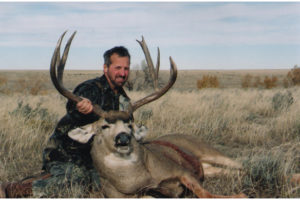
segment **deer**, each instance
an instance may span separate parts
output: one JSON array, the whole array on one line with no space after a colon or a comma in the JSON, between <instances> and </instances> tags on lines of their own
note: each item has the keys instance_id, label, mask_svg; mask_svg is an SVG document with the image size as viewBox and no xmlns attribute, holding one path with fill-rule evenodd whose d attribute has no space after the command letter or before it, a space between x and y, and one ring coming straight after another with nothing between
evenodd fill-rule
<instances>
[{"instance_id":1,"label":"deer","mask_svg":"<svg viewBox=\"0 0 300 200\"><path fill-rule=\"evenodd\" d=\"M99 120L91 124L72 130L68 133L69 137L78 142L85 143L92 140L92 145L90 153L95 167L99 174L102 182L102 191L105 197L114 198L140 197L148 192L154 191L168 197L180 197L185 188L191 191L195 195L200 198L235 198L247 197L242 193L236 195L226 196L213 194L206 190L201 185L205 174L202 161L210 163L214 160L239 168L240 165L208 145L196 142L195 137L181 134L167 135L147 141L141 139L146 131L144 128L139 128L134 124L133 114L138 108L155 100L163 96L175 83L177 76L177 67L171 56L169 57L170 63L170 77L168 83L160 89L156 89L153 93L131 104L126 111L103 111L99 105L93 105L93 112L100 116ZM69 39L65 47L62 57L60 57L60 49L62 41L66 32L62 34L57 43L51 60L50 69L50 76L53 84L59 93L71 101L80 102L82 98L74 94L64 87L63 82L63 74L71 43L76 33L76 30ZM156 70L154 70L151 57L143 36L141 41L137 40L145 54L146 60L154 78L158 76L159 68L159 48ZM157 81L153 82L157 87Z\"/></svg>"}]
</instances>

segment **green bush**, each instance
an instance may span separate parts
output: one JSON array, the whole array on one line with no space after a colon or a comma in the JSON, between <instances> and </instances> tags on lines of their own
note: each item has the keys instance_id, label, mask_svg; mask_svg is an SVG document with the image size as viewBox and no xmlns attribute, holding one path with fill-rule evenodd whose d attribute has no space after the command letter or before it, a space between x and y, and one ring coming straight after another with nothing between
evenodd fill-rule
<instances>
[{"instance_id":1,"label":"green bush","mask_svg":"<svg viewBox=\"0 0 300 200\"><path fill-rule=\"evenodd\" d=\"M25 121L25 125L30 126L37 127L41 127L44 131L48 131L53 129L58 120L58 116L49 112L48 109L44 108L41 107L41 102L37 104L35 108L31 107L28 103L23 105L23 101L19 101L17 106L13 111L8 114L12 115L17 116L24 118Z\"/></svg>"},{"instance_id":2,"label":"green bush","mask_svg":"<svg viewBox=\"0 0 300 200\"><path fill-rule=\"evenodd\" d=\"M293 104L294 100L293 96L292 96L291 92L287 91L286 93L277 92L272 98L272 106L275 111L285 110L287 109Z\"/></svg>"}]
</instances>

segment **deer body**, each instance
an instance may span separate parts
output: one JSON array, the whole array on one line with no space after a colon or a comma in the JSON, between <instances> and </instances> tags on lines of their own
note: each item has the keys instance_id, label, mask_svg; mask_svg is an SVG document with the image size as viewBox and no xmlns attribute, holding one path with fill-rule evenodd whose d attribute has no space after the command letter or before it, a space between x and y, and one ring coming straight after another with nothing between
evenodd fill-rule
<instances>
[{"instance_id":1,"label":"deer body","mask_svg":"<svg viewBox=\"0 0 300 200\"><path fill-rule=\"evenodd\" d=\"M129 129L128 126L133 126L118 119L114 124L102 125L107 123L104 119L104 122L96 122L93 132L95 133L93 140L91 151L91 155L95 166L101 178L107 182L103 188L104 194L108 197L116 197L120 198L125 197L134 196L146 189L157 188L162 181L163 180L174 178L174 171L178 174L177 170L173 169L172 164L161 156L157 151L146 145L146 146L139 143L133 138L133 129ZM121 134L122 135L128 136L128 141L125 141L126 145L118 146L116 138ZM110 126L102 131L100 127L104 126ZM73 136L74 132L71 131L69 135Z\"/></svg>"},{"instance_id":2,"label":"deer body","mask_svg":"<svg viewBox=\"0 0 300 200\"><path fill-rule=\"evenodd\" d=\"M93 139L91 151L91 155L95 167L99 173L102 181L104 179L103 192L106 197L114 198L135 197L145 193L150 190L158 191L166 196L173 197L179 197L183 190L181 184L194 192L199 197L223 197L225 196L213 195L201 187L199 181L203 179L203 172L201 163L198 158L193 152L202 153L200 158L205 157L208 151L214 152L206 157L214 157L216 150L203 143L197 143L198 145L192 152L181 147L173 144L171 139L169 142L167 138L178 139L179 135L169 135L160 137L148 142L140 143L135 139L134 135L136 131L136 127L128 114L128 118L119 119L117 111L112 119L106 120L104 119L100 120L91 125L86 125L86 130L89 130L87 134L79 128L69 132L69 136L79 142L87 142L87 138L83 136L89 135ZM155 141L164 141L170 146L161 145ZM191 139L188 135L181 135L184 137ZM108 123L108 121L113 121L113 123ZM236 197L244 197L239 195Z\"/></svg>"},{"instance_id":3,"label":"deer body","mask_svg":"<svg viewBox=\"0 0 300 200\"><path fill-rule=\"evenodd\" d=\"M241 163L237 162L226 156L211 146L204 142L199 138L195 136L191 135L181 134L169 134L153 139L152 142L159 141L159 142L164 141L171 143L177 146L182 150L187 152L191 152L203 166L203 172L205 176L213 176L217 174L231 171L235 170L241 170L242 168ZM229 169L225 169L220 167L214 167L215 165L225 167Z\"/></svg>"}]
</instances>

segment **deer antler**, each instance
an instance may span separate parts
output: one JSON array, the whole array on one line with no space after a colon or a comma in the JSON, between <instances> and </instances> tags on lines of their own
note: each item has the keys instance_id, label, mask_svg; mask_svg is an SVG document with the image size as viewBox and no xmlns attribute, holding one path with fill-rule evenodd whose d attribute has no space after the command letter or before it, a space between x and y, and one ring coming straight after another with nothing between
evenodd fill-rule
<instances>
[{"instance_id":1,"label":"deer antler","mask_svg":"<svg viewBox=\"0 0 300 200\"><path fill-rule=\"evenodd\" d=\"M74 37L76 33L76 31L74 32L68 41L65 47L62 58L60 58L60 51L61 43L67 31L65 31L61 36L58 41L51 60L50 69L50 73L51 79L55 87L59 92L60 93L68 99L73 101L77 103L77 102L81 102L82 98L74 94L68 90L64 87L62 81L63 77L63 73L65 65L67 59L70 46ZM93 112L98 115L102 117L104 117L105 116L107 112L104 112L97 104L93 105Z\"/></svg>"},{"instance_id":2,"label":"deer antler","mask_svg":"<svg viewBox=\"0 0 300 200\"><path fill-rule=\"evenodd\" d=\"M160 52L158 47L158 52L156 68L154 70L154 66L152 61L151 56L145 41L143 35L142 37L142 41L136 40L140 45L141 46L143 51L145 55L146 60L152 80L153 80L154 88L157 92L158 88L159 90L158 85L158 78L160 63Z\"/></svg>"},{"instance_id":3,"label":"deer antler","mask_svg":"<svg viewBox=\"0 0 300 200\"><path fill-rule=\"evenodd\" d=\"M177 76L177 68L175 63L171 57L169 58L170 60L170 78L168 83L164 87L159 90L158 89L158 77L160 61L160 56L159 47L158 50L158 55L156 68L156 72L155 72L152 60L144 38L142 36L142 41L137 41L141 46L146 58L147 63L151 74L154 81L154 86L156 90L157 91L137 101L131 105L130 112L133 113L136 109L159 98L162 96L172 87L176 80Z\"/></svg>"},{"instance_id":4,"label":"deer antler","mask_svg":"<svg viewBox=\"0 0 300 200\"><path fill-rule=\"evenodd\" d=\"M71 43L76 33L76 30L69 39L65 47L62 58L60 56L60 49L63 38L67 31L65 31L61 36L58 41L51 60L50 73L51 79L56 89L64 96L68 99L77 103L81 101L82 98L74 94L68 90L63 86L63 75L64 69ZM142 41L138 41L142 48L146 57L147 62L150 69L150 72L154 81L154 85L157 91L137 101L131 105L128 111L129 113L133 113L136 109L161 97L172 87L176 80L177 76L177 68L174 62L170 56L171 69L170 70L170 78L168 84L159 90L158 89L158 77L160 61L160 54L158 48L158 56L156 68L156 72L155 72L151 57L149 51L145 42L144 38L142 36ZM101 117L106 117L109 113L104 111L97 105L93 103L93 112Z\"/></svg>"}]
</instances>

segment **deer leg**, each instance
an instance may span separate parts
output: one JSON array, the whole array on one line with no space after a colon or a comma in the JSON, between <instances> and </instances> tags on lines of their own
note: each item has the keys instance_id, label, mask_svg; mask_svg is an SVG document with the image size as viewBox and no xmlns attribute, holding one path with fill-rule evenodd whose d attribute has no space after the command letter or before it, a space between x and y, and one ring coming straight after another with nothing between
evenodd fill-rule
<instances>
[{"instance_id":1,"label":"deer leg","mask_svg":"<svg viewBox=\"0 0 300 200\"><path fill-rule=\"evenodd\" d=\"M219 175L223 175L226 174L224 175L235 173L233 174L238 174L241 172L237 169L226 169L218 167L215 167L211 165L206 163L202 163L203 167L204 175L206 177L214 177Z\"/></svg>"},{"instance_id":2,"label":"deer leg","mask_svg":"<svg viewBox=\"0 0 300 200\"><path fill-rule=\"evenodd\" d=\"M187 175L184 175L180 177L180 180L183 185L184 185L194 193L197 197L202 198L246 198L246 195L242 193L235 195L228 196L218 195L212 194L203 188L201 186L197 180L191 176Z\"/></svg>"}]
</instances>

